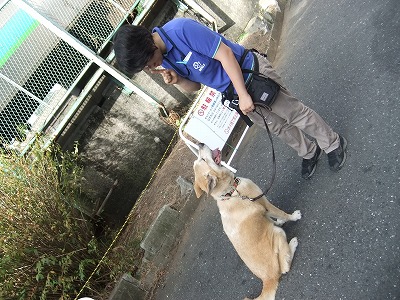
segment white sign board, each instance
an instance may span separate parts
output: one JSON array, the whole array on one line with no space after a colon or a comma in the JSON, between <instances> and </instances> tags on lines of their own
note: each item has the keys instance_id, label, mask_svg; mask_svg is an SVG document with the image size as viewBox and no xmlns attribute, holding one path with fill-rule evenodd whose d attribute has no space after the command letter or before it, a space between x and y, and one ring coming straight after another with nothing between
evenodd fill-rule
<instances>
[{"instance_id":1,"label":"white sign board","mask_svg":"<svg viewBox=\"0 0 400 300\"><path fill-rule=\"evenodd\" d=\"M221 93L209 87L206 87L203 93L199 96L200 98L189 119L183 131L196 139L196 140L205 144L212 149L222 149L239 119L240 115L236 111L225 106L221 102Z\"/></svg>"}]
</instances>

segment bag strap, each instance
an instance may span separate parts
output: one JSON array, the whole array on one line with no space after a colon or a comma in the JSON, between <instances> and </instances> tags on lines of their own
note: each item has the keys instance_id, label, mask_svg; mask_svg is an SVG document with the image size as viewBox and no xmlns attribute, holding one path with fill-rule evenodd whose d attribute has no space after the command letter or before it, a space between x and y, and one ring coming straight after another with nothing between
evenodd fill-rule
<instances>
[{"instance_id":1,"label":"bag strap","mask_svg":"<svg viewBox=\"0 0 400 300\"><path fill-rule=\"evenodd\" d=\"M254 54L253 52L260 53L255 49L248 49L246 48L240 59L239 63L242 73L248 73L255 74L266 79L270 79L267 76L259 72L259 63L257 58ZM254 70L248 69L243 69L242 66L246 57L249 52L252 52L254 60ZM231 82L227 89L230 91L228 92L233 94L233 86L232 82ZM246 89L251 83L251 78L249 79L246 85ZM266 54L259 54L261 55L265 57L266 57Z\"/></svg>"},{"instance_id":2,"label":"bag strap","mask_svg":"<svg viewBox=\"0 0 400 300\"><path fill-rule=\"evenodd\" d=\"M157 27L155 28L159 29L162 34L172 45L180 54L181 55L181 59L182 61L185 57L185 54L178 48L171 38L170 38L162 27ZM187 77L188 76L184 74L171 60L166 57L168 56L164 56L164 58L172 67L179 75L183 77ZM188 72L189 74L189 71Z\"/></svg>"},{"instance_id":3,"label":"bag strap","mask_svg":"<svg viewBox=\"0 0 400 300\"><path fill-rule=\"evenodd\" d=\"M248 69L244 69L242 68L242 64L243 64L248 52L254 52L259 53L257 50L253 49L249 50L250 49L246 49L240 60L239 64L243 73L250 73L255 74L264 78L270 78L265 75L259 72L259 63L257 57L252 53L253 54L254 62L254 70ZM266 57L266 55L260 54L265 57Z\"/></svg>"},{"instance_id":4,"label":"bag strap","mask_svg":"<svg viewBox=\"0 0 400 300\"><path fill-rule=\"evenodd\" d=\"M274 80L264 74L259 72L259 63L257 58L255 54L253 53L252 52L254 59L254 70L248 69L241 69L243 73L250 73L255 74L265 79L265 80L269 80L273 82L278 85L279 85L280 88L284 88L283 86ZM248 51L255 52L266 58L268 56L265 54L259 53L257 50L253 49L251 50L247 50L248 53ZM244 59L242 55L241 61L243 64ZM249 85L250 83L252 81L249 81ZM247 55L246 51L245 54ZM241 67L241 64L240 65Z\"/></svg>"},{"instance_id":5,"label":"bag strap","mask_svg":"<svg viewBox=\"0 0 400 300\"><path fill-rule=\"evenodd\" d=\"M240 59L239 62L238 62L243 74L243 71L247 71L244 73L253 73L253 70L247 69L243 69L242 66L247 55L251 50L250 50L246 48ZM231 98L233 98L234 94L234 89L232 80L226 90L227 94L231 96ZM254 55L255 68L258 72L258 61ZM250 85L251 80L248 80L248 84L246 84L246 88L248 88L249 83ZM230 100L234 100L235 99L228 99Z\"/></svg>"},{"instance_id":6,"label":"bag strap","mask_svg":"<svg viewBox=\"0 0 400 300\"><path fill-rule=\"evenodd\" d=\"M229 107L236 110L239 114L242 119L246 124L246 125L250 127L254 124L253 123L250 118L241 111L238 104L238 101L234 102L234 100L238 100L237 95L234 94L234 90L232 80L223 94L222 92L222 98L223 104L227 99L229 102ZM243 63L245 58L250 50L246 48L241 58L239 64L240 68Z\"/></svg>"},{"instance_id":7,"label":"bag strap","mask_svg":"<svg viewBox=\"0 0 400 300\"><path fill-rule=\"evenodd\" d=\"M244 52L241 57L240 62L239 60L239 65L241 68L247 55L250 51L251 50L246 48Z\"/></svg>"},{"instance_id":8,"label":"bag strap","mask_svg":"<svg viewBox=\"0 0 400 300\"><path fill-rule=\"evenodd\" d=\"M185 55L176 45L171 38L170 38L162 27L155 27L160 30L160 31L168 41L172 44L174 48L176 48L179 53L180 53L183 59L185 57Z\"/></svg>"}]
</instances>

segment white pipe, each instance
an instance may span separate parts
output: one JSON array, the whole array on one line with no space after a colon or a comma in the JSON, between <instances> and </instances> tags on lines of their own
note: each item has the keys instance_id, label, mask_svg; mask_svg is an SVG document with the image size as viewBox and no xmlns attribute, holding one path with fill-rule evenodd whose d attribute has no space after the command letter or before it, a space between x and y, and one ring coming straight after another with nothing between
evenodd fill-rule
<instances>
[{"instance_id":1,"label":"white pipe","mask_svg":"<svg viewBox=\"0 0 400 300\"><path fill-rule=\"evenodd\" d=\"M10 1L6 0L2 2L1 2L0 6L0 10Z\"/></svg>"},{"instance_id":2,"label":"white pipe","mask_svg":"<svg viewBox=\"0 0 400 300\"><path fill-rule=\"evenodd\" d=\"M4 80L18 89L21 90L35 100L39 103L48 107L50 106L45 102L24 88L7 77L4 74L0 73L0 78L4 79Z\"/></svg>"},{"instance_id":3,"label":"white pipe","mask_svg":"<svg viewBox=\"0 0 400 300\"><path fill-rule=\"evenodd\" d=\"M178 131L180 136L193 153L197 156L199 154L195 151L198 150L198 146L189 139L185 137L184 132L183 134L183 129L186 123L189 119L191 116L193 111L206 89L206 87L204 86L198 95L196 99L192 105L182 121Z\"/></svg>"},{"instance_id":4,"label":"white pipe","mask_svg":"<svg viewBox=\"0 0 400 300\"><path fill-rule=\"evenodd\" d=\"M244 138L247 132L250 127L248 126L246 126L246 127L241 136L241 137L238 142L234 149L234 150L231 155L229 160L228 160L227 164L230 165L236 153Z\"/></svg>"},{"instance_id":5,"label":"white pipe","mask_svg":"<svg viewBox=\"0 0 400 300\"><path fill-rule=\"evenodd\" d=\"M120 12L125 13L126 13L126 11L120 4L113 0L108 0L108 2L109 2L117 8Z\"/></svg>"}]
</instances>

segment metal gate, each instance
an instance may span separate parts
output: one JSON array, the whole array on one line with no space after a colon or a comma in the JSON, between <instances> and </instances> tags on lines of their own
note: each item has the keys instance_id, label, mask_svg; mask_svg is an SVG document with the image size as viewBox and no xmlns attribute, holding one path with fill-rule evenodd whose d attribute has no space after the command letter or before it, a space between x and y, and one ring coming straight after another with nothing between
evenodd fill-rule
<instances>
[{"instance_id":1,"label":"metal gate","mask_svg":"<svg viewBox=\"0 0 400 300\"><path fill-rule=\"evenodd\" d=\"M94 62L101 70L91 77L90 81L95 82L105 70L150 102L157 101L136 87L125 77L108 64L113 58L112 53L104 59L99 55L106 49L115 31L128 16L134 18L134 24L138 24L156 0L138 0L133 3L127 0L8 0L0 4L0 146L4 149L16 149L24 152L37 134L52 125L50 139L55 137L68 121L80 105L88 92L77 89L77 85ZM54 118L61 116L61 120L54 124Z\"/></svg>"}]
</instances>

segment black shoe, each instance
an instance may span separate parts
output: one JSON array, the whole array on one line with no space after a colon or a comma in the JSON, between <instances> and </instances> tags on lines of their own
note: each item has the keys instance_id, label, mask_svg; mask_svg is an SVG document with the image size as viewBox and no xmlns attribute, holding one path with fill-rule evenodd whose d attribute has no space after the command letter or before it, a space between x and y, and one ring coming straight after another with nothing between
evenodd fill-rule
<instances>
[{"instance_id":1,"label":"black shoe","mask_svg":"<svg viewBox=\"0 0 400 300\"><path fill-rule=\"evenodd\" d=\"M322 154L321 148L317 145L316 151L313 157L309 159L303 159L302 164L302 178L305 179L309 179L314 173L316 168L317 162L320 158Z\"/></svg>"},{"instance_id":2,"label":"black shoe","mask_svg":"<svg viewBox=\"0 0 400 300\"><path fill-rule=\"evenodd\" d=\"M331 170L335 171L339 171L345 163L346 157L347 140L343 137L339 135L340 140L340 144L338 148L328 153L328 159L329 165Z\"/></svg>"}]
</instances>

